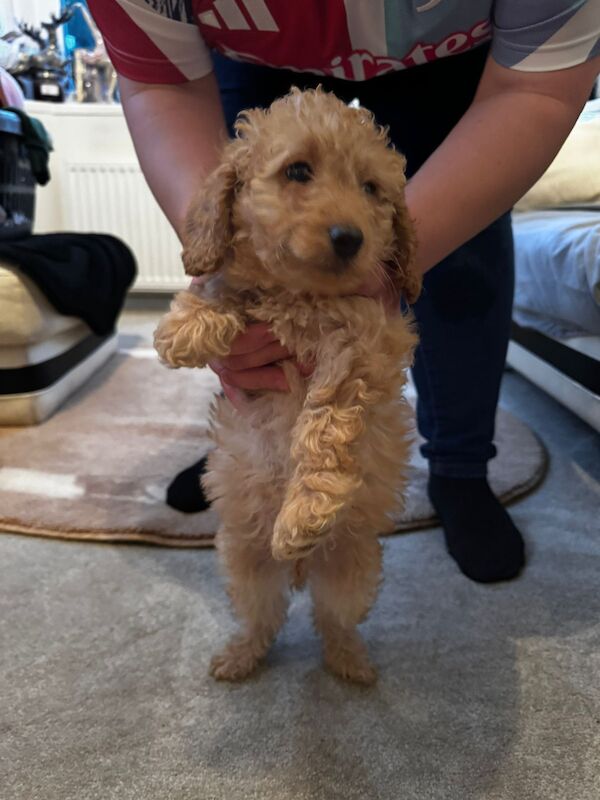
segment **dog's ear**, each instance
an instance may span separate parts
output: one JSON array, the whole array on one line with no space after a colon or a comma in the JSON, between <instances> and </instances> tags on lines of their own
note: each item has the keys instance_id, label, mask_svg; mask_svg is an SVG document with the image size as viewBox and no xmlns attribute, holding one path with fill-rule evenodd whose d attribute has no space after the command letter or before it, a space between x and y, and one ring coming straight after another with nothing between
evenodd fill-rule
<instances>
[{"instance_id":1,"label":"dog's ear","mask_svg":"<svg viewBox=\"0 0 600 800\"><path fill-rule=\"evenodd\" d=\"M233 236L232 209L236 190L239 182L237 165L237 142L232 142L225 149L222 162L207 179L202 189L193 201L187 213L183 237L184 249L182 255L186 273L190 275L197 275L219 271L222 266Z\"/></svg>"},{"instance_id":2,"label":"dog's ear","mask_svg":"<svg viewBox=\"0 0 600 800\"><path fill-rule=\"evenodd\" d=\"M395 189L393 197L394 215L393 219L394 239L394 249L393 262L395 269L395 279L399 288L409 304L414 303L419 297L422 286L422 276L416 269L414 265L414 258L416 250L416 233L405 202L404 191L406 180L404 172L406 162L403 156L395 154L397 165L395 180Z\"/></svg>"},{"instance_id":3,"label":"dog's ear","mask_svg":"<svg viewBox=\"0 0 600 800\"><path fill-rule=\"evenodd\" d=\"M413 224L403 199L401 203L395 205L394 224L395 242L395 249L394 260L397 272L397 280L403 295L409 304L415 303L421 293L422 283L422 276L414 267L414 258L416 250L416 237Z\"/></svg>"}]
</instances>

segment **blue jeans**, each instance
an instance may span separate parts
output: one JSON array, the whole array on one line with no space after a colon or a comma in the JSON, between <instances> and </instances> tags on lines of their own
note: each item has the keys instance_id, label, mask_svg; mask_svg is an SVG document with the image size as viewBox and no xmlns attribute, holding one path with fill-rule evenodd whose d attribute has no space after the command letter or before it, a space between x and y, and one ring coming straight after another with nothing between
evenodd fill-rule
<instances>
[{"instance_id":1,"label":"blue jeans","mask_svg":"<svg viewBox=\"0 0 600 800\"><path fill-rule=\"evenodd\" d=\"M412 374L418 391L417 420L419 431L425 440L421 453L429 460L431 473L453 477L485 477L488 461L496 452L493 442L496 407L509 337L514 279L513 247L510 215L506 214L442 261L425 276L422 295L413 307L421 337ZM484 45L469 52L360 83L236 62L215 54L214 63L229 131L237 115L243 108L268 105L293 85L311 89L319 84L347 102L356 97L375 114L378 123L388 126L392 143L407 157L407 173L410 177L445 138L471 104L489 48ZM431 213L443 213L443 209L433 209Z\"/></svg>"}]
</instances>

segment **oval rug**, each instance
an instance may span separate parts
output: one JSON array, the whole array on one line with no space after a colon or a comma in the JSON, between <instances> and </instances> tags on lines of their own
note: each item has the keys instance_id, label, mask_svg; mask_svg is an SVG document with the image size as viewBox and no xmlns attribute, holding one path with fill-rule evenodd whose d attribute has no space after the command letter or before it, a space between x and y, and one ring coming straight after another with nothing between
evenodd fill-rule
<instances>
[{"instance_id":1,"label":"oval rug","mask_svg":"<svg viewBox=\"0 0 600 800\"><path fill-rule=\"evenodd\" d=\"M25 428L0 428L0 531L82 540L140 542L182 547L211 546L218 521L213 511L189 515L170 509L164 501L166 487L176 473L198 460L207 450L207 421L209 406L219 382L210 370L167 370L159 364L152 348L142 339L126 336L118 353L50 419L40 426ZM490 483L497 496L505 503L515 500L541 482L547 458L543 445L526 425L507 412L499 408L496 425L497 456L490 464ZM426 494L427 467L415 444L405 510L396 520L397 532L432 526L437 522Z\"/></svg>"}]
</instances>

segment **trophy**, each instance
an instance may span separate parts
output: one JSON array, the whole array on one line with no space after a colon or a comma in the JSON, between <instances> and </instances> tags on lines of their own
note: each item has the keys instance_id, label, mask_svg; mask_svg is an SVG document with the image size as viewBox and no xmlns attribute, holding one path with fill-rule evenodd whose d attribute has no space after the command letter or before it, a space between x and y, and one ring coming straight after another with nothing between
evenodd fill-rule
<instances>
[{"instance_id":1,"label":"trophy","mask_svg":"<svg viewBox=\"0 0 600 800\"><path fill-rule=\"evenodd\" d=\"M73 75L75 86L75 99L80 103L103 102L111 102L116 100L117 88L117 75L107 55L105 46L100 32L94 22L87 8L83 3L78 2L71 5L69 9L73 12L77 9L81 13L89 29L94 41L94 49L76 48L73 53Z\"/></svg>"},{"instance_id":2,"label":"trophy","mask_svg":"<svg viewBox=\"0 0 600 800\"><path fill-rule=\"evenodd\" d=\"M49 22L41 23L41 29L22 23L17 26L21 34L35 42L40 50L36 53L27 53L21 52L15 65L11 68L11 72L21 86L25 95L29 99L33 99L52 102L60 102L64 100L68 79L67 65L68 61L63 58L58 47L57 29L71 18L72 12L68 9L59 18L52 14Z\"/></svg>"}]
</instances>

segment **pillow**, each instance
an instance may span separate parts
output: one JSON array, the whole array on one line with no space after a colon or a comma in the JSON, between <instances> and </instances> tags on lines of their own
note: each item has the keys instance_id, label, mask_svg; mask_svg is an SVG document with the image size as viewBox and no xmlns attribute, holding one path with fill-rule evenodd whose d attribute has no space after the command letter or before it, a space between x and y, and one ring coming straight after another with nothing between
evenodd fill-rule
<instances>
[{"instance_id":1,"label":"pillow","mask_svg":"<svg viewBox=\"0 0 600 800\"><path fill-rule=\"evenodd\" d=\"M515 206L516 210L523 211L534 209L567 207L571 206L588 207L600 206L600 98L588 102L571 133L552 163L544 174Z\"/></svg>"}]
</instances>

